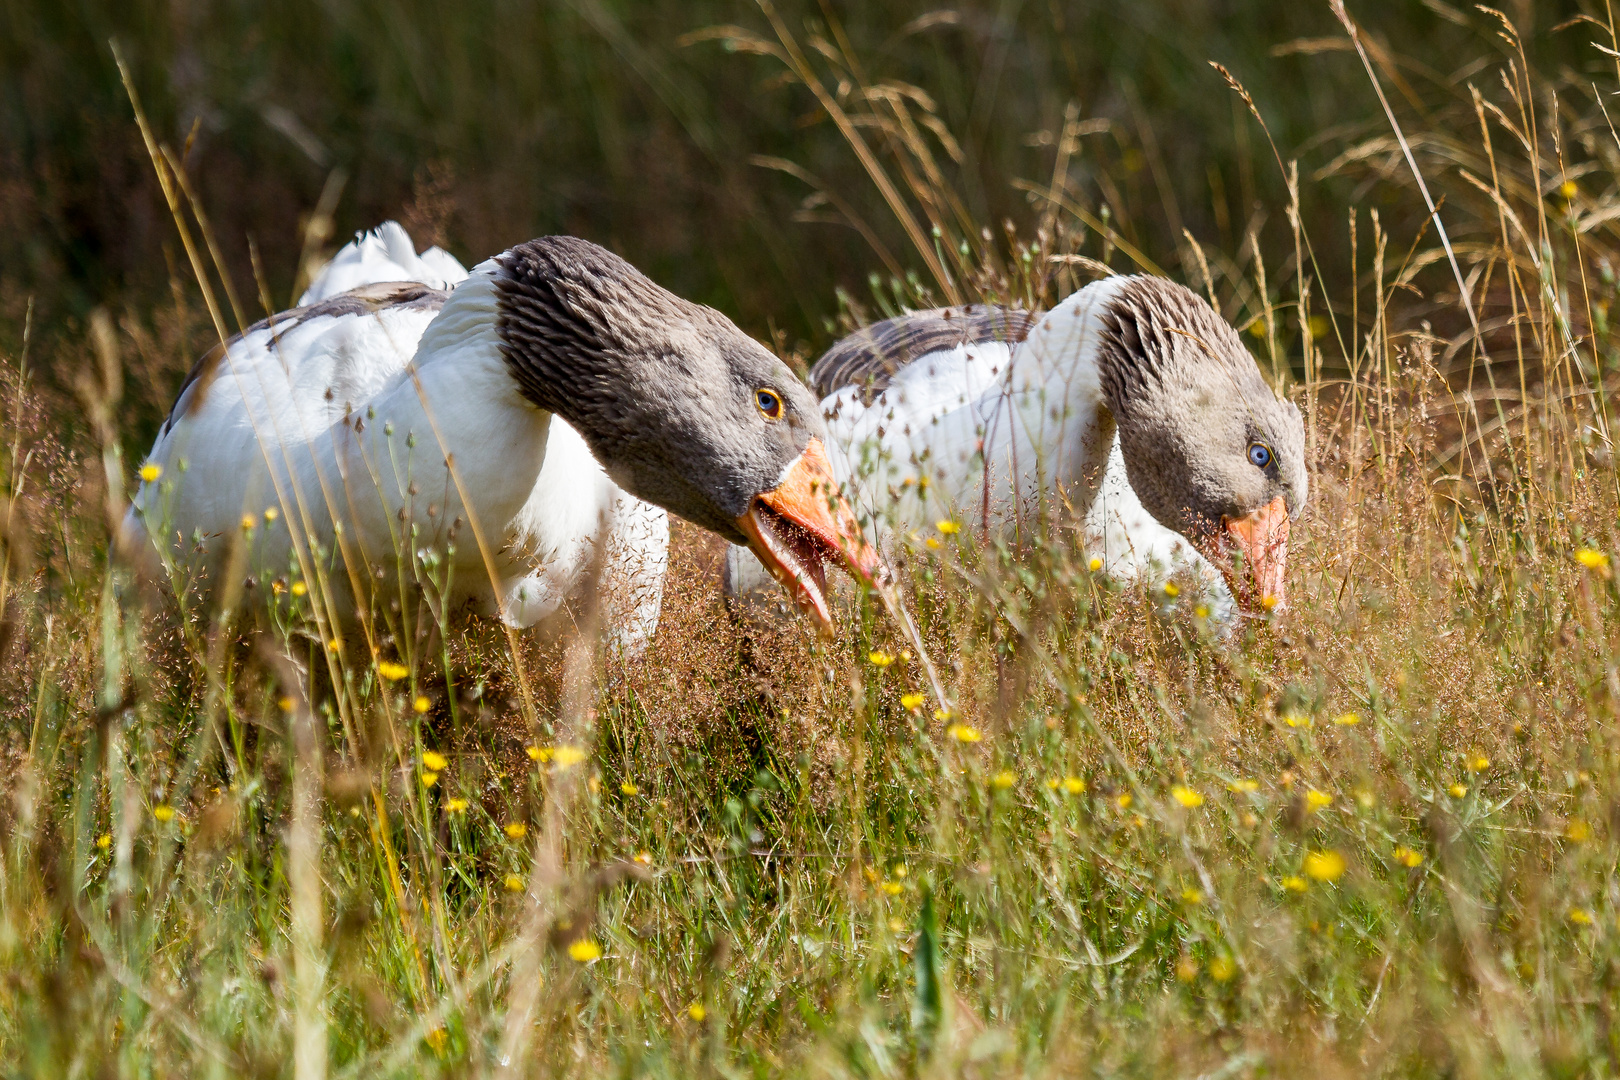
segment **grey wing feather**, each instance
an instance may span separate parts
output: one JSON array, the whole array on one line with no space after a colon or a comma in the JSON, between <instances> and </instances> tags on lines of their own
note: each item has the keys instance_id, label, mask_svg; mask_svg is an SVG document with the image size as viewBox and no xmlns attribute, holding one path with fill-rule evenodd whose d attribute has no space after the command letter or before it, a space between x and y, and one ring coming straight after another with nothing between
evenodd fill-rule
<instances>
[{"instance_id":1,"label":"grey wing feather","mask_svg":"<svg viewBox=\"0 0 1620 1080\"><path fill-rule=\"evenodd\" d=\"M812 366L810 384L818 397L824 398L847 386L860 386L862 399L869 403L889 385L895 375L904 367L923 356L946 349L992 341L1015 344L1025 339L1041 312L990 305L973 305L918 311L867 326L839 341Z\"/></svg>"}]
</instances>

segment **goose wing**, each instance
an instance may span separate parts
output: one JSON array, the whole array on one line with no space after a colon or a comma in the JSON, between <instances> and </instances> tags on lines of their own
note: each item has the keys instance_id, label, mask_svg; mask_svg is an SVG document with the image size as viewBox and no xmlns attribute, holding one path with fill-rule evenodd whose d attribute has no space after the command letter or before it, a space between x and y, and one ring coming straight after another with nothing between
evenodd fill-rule
<instances>
[{"instance_id":1,"label":"goose wing","mask_svg":"<svg viewBox=\"0 0 1620 1080\"><path fill-rule=\"evenodd\" d=\"M868 404L888 387L902 369L930 354L989 343L999 343L1010 347L1024 340L1041 313L993 305L973 305L918 311L870 325L842 339L817 361L810 374L811 386L824 399L848 387L856 388L863 403Z\"/></svg>"}]
</instances>

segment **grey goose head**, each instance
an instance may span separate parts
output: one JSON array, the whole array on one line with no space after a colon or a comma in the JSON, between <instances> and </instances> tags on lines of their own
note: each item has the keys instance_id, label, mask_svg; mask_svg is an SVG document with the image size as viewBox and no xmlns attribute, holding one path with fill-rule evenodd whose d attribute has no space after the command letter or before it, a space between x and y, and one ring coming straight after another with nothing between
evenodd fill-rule
<instances>
[{"instance_id":1,"label":"grey goose head","mask_svg":"<svg viewBox=\"0 0 1620 1080\"><path fill-rule=\"evenodd\" d=\"M824 630L832 625L825 594L825 563L834 559L869 584L881 563L865 541L832 475L824 450L824 425L818 404L786 365L717 311L686 301L654 283L624 260L599 246L573 237L548 237L518 245L497 258L498 334L508 368L526 398L572 423L616 484L733 542L748 545Z\"/></svg>"},{"instance_id":2,"label":"grey goose head","mask_svg":"<svg viewBox=\"0 0 1620 1080\"><path fill-rule=\"evenodd\" d=\"M1234 329L1192 290L1159 277L1133 277L1120 284L1102 314L1099 365L1103 393L1115 418L1130 483L1144 507L1161 522L1188 537L1225 574L1235 598L1246 608L1272 608L1283 601L1289 527L1308 499L1304 428L1299 408L1275 395Z\"/></svg>"}]
</instances>

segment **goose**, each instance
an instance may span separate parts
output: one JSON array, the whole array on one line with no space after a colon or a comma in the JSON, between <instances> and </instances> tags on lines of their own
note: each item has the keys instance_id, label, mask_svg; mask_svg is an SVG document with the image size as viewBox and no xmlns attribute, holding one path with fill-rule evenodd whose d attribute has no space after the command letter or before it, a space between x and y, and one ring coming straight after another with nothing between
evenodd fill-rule
<instances>
[{"instance_id":1,"label":"goose","mask_svg":"<svg viewBox=\"0 0 1620 1080\"><path fill-rule=\"evenodd\" d=\"M1274 394L1232 327L1192 290L1159 277L1120 275L1094 282L1044 314L987 304L919 311L874 324L838 342L814 366L810 375L831 432L830 461L872 543L882 548L946 519L971 524L986 534L1010 535L1036 526L1060 509L1079 521L1085 541L1111 574L1128 577L1191 567L1220 600L1251 615L1284 603L1288 530L1308 499L1303 422L1298 408ZM725 559L725 588L733 598L758 598L768 583L744 550L733 548Z\"/></svg>"},{"instance_id":2,"label":"goose","mask_svg":"<svg viewBox=\"0 0 1620 1080\"><path fill-rule=\"evenodd\" d=\"M417 282L438 290L448 290L469 276L466 269L453 255L434 245L418 253L408 232L399 223L389 220L371 230L359 233L320 269L298 301L298 307L306 307L359 287L394 282Z\"/></svg>"},{"instance_id":3,"label":"goose","mask_svg":"<svg viewBox=\"0 0 1620 1080\"><path fill-rule=\"evenodd\" d=\"M642 649L656 627L668 539L666 510L751 549L818 624L831 629L824 567L834 562L868 583L882 570L831 477L820 407L785 364L718 312L677 297L607 250L577 237L553 236L522 243L479 265L447 291L419 281L373 282L311 297L311 303L265 320L202 358L188 376L154 444L123 526L132 543L153 545L176 570L211 587L244 556L250 581L290 582L288 592L317 594L334 621L350 621L373 594L386 599L401 577L431 578L452 611L473 610L525 628L559 617L597 581L621 577L607 597L604 625L620 648ZM376 253L375 237L361 237L336 265L351 269Z\"/></svg>"}]
</instances>

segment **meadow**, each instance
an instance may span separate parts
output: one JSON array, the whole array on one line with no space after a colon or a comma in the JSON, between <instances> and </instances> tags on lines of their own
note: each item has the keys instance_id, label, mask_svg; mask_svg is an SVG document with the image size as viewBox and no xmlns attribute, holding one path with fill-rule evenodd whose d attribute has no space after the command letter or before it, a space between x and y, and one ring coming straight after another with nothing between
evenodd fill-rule
<instances>
[{"instance_id":1,"label":"meadow","mask_svg":"<svg viewBox=\"0 0 1620 1080\"><path fill-rule=\"evenodd\" d=\"M295 5L253 17L229 5L48 5L9 2L0 56L0 1069L6 1076L1610 1076L1620 1071L1620 584L1620 487L1610 421L1620 343L1609 321L1620 257L1620 43L1607 5L1318 7L1001 5L481 4ZM153 433L196 354L287 299L348 232L388 216L471 262L529 235L569 230L613 246L671 288L720 308L800 367L848 329L908 307L983 299L1045 307L1107 271L1167 273L1209 297L1308 419L1313 501L1292 535L1288 607L1223 633L1186 589L1122 585L1099 575L1061 515L1033 535L994 538L952 521L906 553L902 589L953 700L941 711L908 644L873 599L844 591L833 641L798 623L733 617L720 600L718 540L679 525L658 639L640 659L609 656L586 610L577 635L552 650L488 622L437 625L432 583L374 608L360 637L334 638L301 578L256 583L195 604L112 539ZM290 527L256 510L243 530Z\"/></svg>"}]
</instances>

